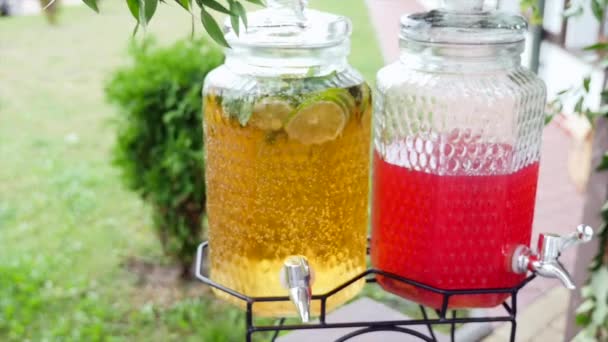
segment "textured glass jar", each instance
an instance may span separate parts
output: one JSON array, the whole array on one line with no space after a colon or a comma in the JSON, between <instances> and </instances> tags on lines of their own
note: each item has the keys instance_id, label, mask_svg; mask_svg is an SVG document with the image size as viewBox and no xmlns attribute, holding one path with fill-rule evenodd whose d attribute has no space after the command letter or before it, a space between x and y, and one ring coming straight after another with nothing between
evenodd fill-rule
<instances>
[{"instance_id":1,"label":"textured glass jar","mask_svg":"<svg viewBox=\"0 0 608 342\"><path fill-rule=\"evenodd\" d=\"M313 270L312 294L326 293L365 269L370 136L371 132L371 94L361 75L348 64L350 22L347 18L305 9L303 2L291 0L268 1L268 8L250 14L248 30L238 36L228 28L227 37L232 49L227 50L225 64L208 74L204 88L204 123L211 274L213 280L248 296L284 296L288 294L279 276L286 259L292 256L304 256ZM290 316L296 312L290 303L261 303L254 306L255 314L269 316ZM327 304L330 309L352 298L364 284L358 282L330 299ZM314 302L311 311L313 315L319 311L319 303ZM217 293L222 298L236 302L233 297Z\"/></svg>"},{"instance_id":2,"label":"textured glass jar","mask_svg":"<svg viewBox=\"0 0 608 342\"><path fill-rule=\"evenodd\" d=\"M483 9L483 1L444 1L444 8L426 13L404 16L401 21L401 59L378 72L374 119L373 195L372 216L372 263L379 268L442 289L477 289L512 287L526 277L511 270L511 257L516 246L530 244L544 119L545 87L540 79L520 65L520 55L523 50L526 24L522 17L506 15ZM432 307L439 308L443 297L379 277L380 284L387 290ZM450 307L491 307L501 303L507 295L456 296L450 299Z\"/></svg>"}]
</instances>

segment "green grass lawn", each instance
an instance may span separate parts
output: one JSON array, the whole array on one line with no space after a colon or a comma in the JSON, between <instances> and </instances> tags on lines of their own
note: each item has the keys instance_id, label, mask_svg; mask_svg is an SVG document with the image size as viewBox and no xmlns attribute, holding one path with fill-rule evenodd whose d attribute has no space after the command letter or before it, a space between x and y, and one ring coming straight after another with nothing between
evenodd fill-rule
<instances>
[{"instance_id":1,"label":"green grass lawn","mask_svg":"<svg viewBox=\"0 0 608 342\"><path fill-rule=\"evenodd\" d=\"M147 211L135 194L125 191L109 161L109 152L114 136L112 121L117 112L103 100L103 84L112 71L127 61L126 51L134 23L123 1L109 0L102 2L102 13L98 16L83 6L63 10L59 27L52 27L40 16L0 19L0 340L72 340L76 341L119 340L166 341L170 340L225 341L240 340L244 330L240 312L206 297L202 299L185 299L169 304L143 290L122 264L130 255L161 261L160 247L155 237ZM354 24L352 62L370 81L383 63L363 0L314 0L312 6L352 17ZM190 35L190 17L174 5L162 5L148 32L164 44ZM189 293L191 285L177 291Z\"/></svg>"}]
</instances>

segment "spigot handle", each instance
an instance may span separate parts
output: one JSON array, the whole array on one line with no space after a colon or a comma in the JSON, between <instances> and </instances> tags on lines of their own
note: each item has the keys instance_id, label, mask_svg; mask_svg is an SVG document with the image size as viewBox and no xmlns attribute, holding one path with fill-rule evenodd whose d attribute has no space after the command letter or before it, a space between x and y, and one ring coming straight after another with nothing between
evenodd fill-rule
<instances>
[{"instance_id":1,"label":"spigot handle","mask_svg":"<svg viewBox=\"0 0 608 342\"><path fill-rule=\"evenodd\" d=\"M547 233L543 233L539 235L537 251L541 259L555 259L559 257L562 252L568 248L581 243L589 242L593 236L593 229L586 225L578 225L575 232L563 237L555 234Z\"/></svg>"},{"instance_id":2,"label":"spigot handle","mask_svg":"<svg viewBox=\"0 0 608 342\"><path fill-rule=\"evenodd\" d=\"M281 283L289 292L290 299L296 307L302 321L303 322L309 322L310 318L310 310L312 294L311 286L313 282L313 273L305 256L289 256L284 260L284 264L280 276Z\"/></svg>"},{"instance_id":3,"label":"spigot handle","mask_svg":"<svg viewBox=\"0 0 608 342\"><path fill-rule=\"evenodd\" d=\"M560 248L560 252L568 248L580 243L585 243L591 241L594 235L593 230L590 226L582 224L578 225L575 232L563 238Z\"/></svg>"}]
</instances>

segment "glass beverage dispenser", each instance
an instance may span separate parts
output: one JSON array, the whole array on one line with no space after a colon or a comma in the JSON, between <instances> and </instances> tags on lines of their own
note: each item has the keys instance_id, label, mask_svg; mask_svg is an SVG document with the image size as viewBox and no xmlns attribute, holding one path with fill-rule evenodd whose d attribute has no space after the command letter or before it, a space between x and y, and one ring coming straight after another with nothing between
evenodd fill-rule
<instances>
[{"instance_id":1,"label":"glass beverage dispenser","mask_svg":"<svg viewBox=\"0 0 608 342\"><path fill-rule=\"evenodd\" d=\"M378 92L374 117L373 195L372 218L373 229L371 251L374 267L445 290L499 288L512 287L523 281L526 271L533 270L542 275L559 278L569 287L573 286L567 273L557 260L560 250L574 242L589 240L592 233L588 227L580 226L578 232L567 238L546 234L541 236L538 254L529 250L535 202L546 96L544 83L534 74L520 66L520 55L524 48L525 20L519 16L503 14L484 8L484 0L445 0L441 9L402 17L400 38L401 54L399 61L378 72ZM442 296L379 277L379 282L385 289L431 307L440 308ZM451 297L450 307L490 307L500 304L508 295L477 295Z\"/></svg>"},{"instance_id":2,"label":"glass beverage dispenser","mask_svg":"<svg viewBox=\"0 0 608 342\"><path fill-rule=\"evenodd\" d=\"M254 297L290 295L297 308L283 303L261 303L254 306L254 313L266 316L284 316L298 312L305 321L320 310L316 302L311 308L310 295L326 293L365 269L371 106L370 89L361 76L347 62L350 45L351 24L348 18L306 9L304 0L267 0L268 7L248 15L248 29L239 35L226 25L226 37L232 48L227 50L226 63L210 73L204 85L204 123L211 276L213 280L246 295ZM352 298L363 287L363 281L354 284L330 299L327 304L328 310ZM218 292L226 301L235 299Z\"/></svg>"}]
</instances>

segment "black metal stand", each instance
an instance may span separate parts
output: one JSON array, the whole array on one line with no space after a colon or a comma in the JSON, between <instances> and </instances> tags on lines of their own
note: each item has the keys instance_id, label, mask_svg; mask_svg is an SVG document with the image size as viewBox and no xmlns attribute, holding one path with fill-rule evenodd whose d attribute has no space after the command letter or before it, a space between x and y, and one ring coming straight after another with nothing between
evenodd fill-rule
<instances>
[{"instance_id":1,"label":"black metal stand","mask_svg":"<svg viewBox=\"0 0 608 342\"><path fill-rule=\"evenodd\" d=\"M346 328L360 328L337 339L336 342L346 341L356 336L379 331L388 331L399 332L416 337L423 341L432 342L438 341L433 328L438 325L449 325L451 341L455 341L456 324L498 322L511 322L510 342L514 342L516 333L517 297L518 291L536 277L531 275L518 285L511 288L456 290L443 290L380 270L371 268L324 294L311 296L313 301L320 301L321 308L318 323L285 325L285 318L279 319L276 325L255 325L253 318L253 307L256 303L271 302L290 302L290 298L286 296L268 297L249 297L215 282L201 273L202 257L208 246L207 241L199 246L197 254L196 275L199 280L211 287L226 293L243 301L246 306L246 341L250 342L254 334L260 332L274 332L271 341L275 341L281 331ZM440 318L430 319L424 306L419 306L423 319L412 319L391 321L348 322L332 323L326 321L326 306L328 298L334 295L362 278L368 283L376 282L376 275L378 275L443 296L442 306L441 310L434 310ZM505 315L485 317L457 317L456 311L452 311L452 316L448 317L449 302L451 298L464 295L483 295L486 294L510 294L510 304L506 302L501 304L505 311ZM428 330L428 335L409 328L413 326L426 326Z\"/></svg>"}]
</instances>

